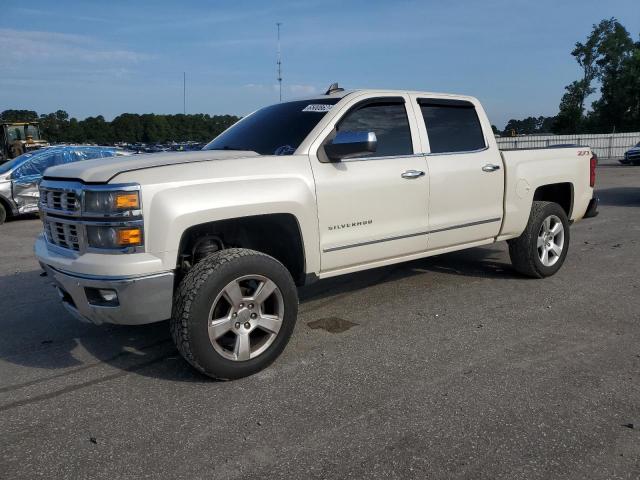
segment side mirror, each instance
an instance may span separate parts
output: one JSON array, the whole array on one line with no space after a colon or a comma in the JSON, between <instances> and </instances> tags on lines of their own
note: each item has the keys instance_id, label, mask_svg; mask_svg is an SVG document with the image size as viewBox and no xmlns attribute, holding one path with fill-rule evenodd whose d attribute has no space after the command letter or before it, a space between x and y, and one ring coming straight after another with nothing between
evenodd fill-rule
<instances>
[{"instance_id":1,"label":"side mirror","mask_svg":"<svg viewBox=\"0 0 640 480\"><path fill-rule=\"evenodd\" d=\"M332 161L337 161L362 155L375 152L377 148L377 139L374 132L350 131L339 131L331 143L325 145L325 152L328 158Z\"/></svg>"}]
</instances>

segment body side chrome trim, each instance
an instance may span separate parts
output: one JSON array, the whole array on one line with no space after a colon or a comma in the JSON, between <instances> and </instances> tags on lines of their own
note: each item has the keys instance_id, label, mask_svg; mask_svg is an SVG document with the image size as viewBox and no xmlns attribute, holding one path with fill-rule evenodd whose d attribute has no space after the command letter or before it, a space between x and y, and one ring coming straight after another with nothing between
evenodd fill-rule
<instances>
[{"instance_id":1,"label":"body side chrome trim","mask_svg":"<svg viewBox=\"0 0 640 480\"><path fill-rule=\"evenodd\" d=\"M461 154L471 154L483 152L488 150L489 148L487 145L486 147L474 150L462 151L449 152L435 153L423 153L422 155L429 157L432 156L458 155Z\"/></svg>"},{"instance_id":2,"label":"body side chrome trim","mask_svg":"<svg viewBox=\"0 0 640 480\"><path fill-rule=\"evenodd\" d=\"M448 155L471 154L487 151L490 147L486 147L474 150L466 151L447 152L439 153L433 153L427 152L417 153L402 155L382 156L362 157L343 159L338 162L328 162L331 163L342 163L358 161L380 160L395 159L407 158L422 157L443 156Z\"/></svg>"},{"instance_id":3,"label":"body side chrome trim","mask_svg":"<svg viewBox=\"0 0 640 480\"><path fill-rule=\"evenodd\" d=\"M346 249L369 245L408 238L453 230L501 221L503 218L491 218L493 219L484 220L443 228L431 230L415 233L396 236L351 244L337 246L323 249L323 253L327 253Z\"/></svg>"},{"instance_id":4,"label":"body side chrome trim","mask_svg":"<svg viewBox=\"0 0 640 480\"><path fill-rule=\"evenodd\" d=\"M396 159L408 158L421 157L425 155L422 153L416 153L412 154L402 155L382 156L362 157L343 159L337 162L328 162L331 163L342 163L358 161L362 161Z\"/></svg>"}]
</instances>

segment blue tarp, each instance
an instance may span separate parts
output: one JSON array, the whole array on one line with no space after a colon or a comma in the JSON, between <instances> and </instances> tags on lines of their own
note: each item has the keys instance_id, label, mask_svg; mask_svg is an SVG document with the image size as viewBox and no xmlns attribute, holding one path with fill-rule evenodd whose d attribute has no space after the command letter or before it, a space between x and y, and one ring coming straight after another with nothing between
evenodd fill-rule
<instances>
[{"instance_id":1,"label":"blue tarp","mask_svg":"<svg viewBox=\"0 0 640 480\"><path fill-rule=\"evenodd\" d=\"M26 153L0 166L0 174L20 167L20 176L29 176L42 174L46 168L57 165L90 159L112 157L118 155L119 149L112 147L90 146L73 145L69 146L57 146L44 148L33 152Z\"/></svg>"}]
</instances>

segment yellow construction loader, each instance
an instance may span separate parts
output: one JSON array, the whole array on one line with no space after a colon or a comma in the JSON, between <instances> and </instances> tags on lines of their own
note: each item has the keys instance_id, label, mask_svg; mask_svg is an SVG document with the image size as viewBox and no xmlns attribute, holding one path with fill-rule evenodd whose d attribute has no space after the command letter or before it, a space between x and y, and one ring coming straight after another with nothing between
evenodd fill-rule
<instances>
[{"instance_id":1,"label":"yellow construction loader","mask_svg":"<svg viewBox=\"0 0 640 480\"><path fill-rule=\"evenodd\" d=\"M0 163L7 160L14 158L22 154L44 147L49 146L49 143L41 138L39 124L36 122L2 122L0 125Z\"/></svg>"}]
</instances>

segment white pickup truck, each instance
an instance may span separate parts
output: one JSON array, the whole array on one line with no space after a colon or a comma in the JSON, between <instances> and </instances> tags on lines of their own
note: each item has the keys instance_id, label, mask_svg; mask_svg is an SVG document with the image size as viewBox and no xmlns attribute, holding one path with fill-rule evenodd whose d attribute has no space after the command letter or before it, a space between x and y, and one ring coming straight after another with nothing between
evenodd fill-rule
<instances>
[{"instance_id":1,"label":"white pickup truck","mask_svg":"<svg viewBox=\"0 0 640 480\"><path fill-rule=\"evenodd\" d=\"M531 150L499 151L484 109L474 97L422 92L375 90L345 91L334 84L323 96L273 105L252 113L218 136L200 152L155 154L136 157L93 160L49 168L41 185L40 204L44 228L34 247L38 259L59 290L63 305L78 318L96 323L142 324L170 319L171 334L181 354L195 368L212 377L229 379L247 376L267 366L282 352L295 326L298 302L296 286L333 276L507 240L514 269L526 275L540 278L556 273L567 255L570 223L598 213L594 190L596 159L589 148L577 146Z\"/></svg>"}]
</instances>

